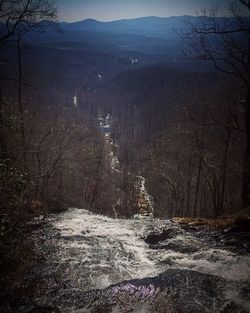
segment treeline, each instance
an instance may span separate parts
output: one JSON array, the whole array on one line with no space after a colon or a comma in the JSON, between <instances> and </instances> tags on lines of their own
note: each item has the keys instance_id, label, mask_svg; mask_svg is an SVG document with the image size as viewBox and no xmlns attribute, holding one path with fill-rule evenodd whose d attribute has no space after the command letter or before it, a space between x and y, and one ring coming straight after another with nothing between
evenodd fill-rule
<instances>
[{"instance_id":1,"label":"treeline","mask_svg":"<svg viewBox=\"0 0 250 313\"><path fill-rule=\"evenodd\" d=\"M3 79L1 75L0 98L0 257L1 275L0 284L5 287L0 290L1 303L13 303L16 294L29 294L30 290L16 290L26 273L32 266L35 256L30 239L30 232L43 224L43 220L48 214L62 211L71 207L83 208L114 216L112 203L116 203L117 199L110 197L115 184L110 184L110 172L107 166L107 154L105 148L104 137L92 115L91 110L86 101L82 104L79 98L76 107L73 100L74 92L73 88L65 88L64 84L59 88L59 82L52 83L45 81L48 88L43 89L43 80L31 74L28 62L23 62L22 69L17 66L18 50L13 50L11 56L15 56L11 65L23 77L20 81L15 75L10 77L14 79ZM12 42L12 48L17 48ZM63 79L59 75L58 80Z\"/></svg>"},{"instance_id":2,"label":"treeline","mask_svg":"<svg viewBox=\"0 0 250 313\"><path fill-rule=\"evenodd\" d=\"M98 124L90 114L91 110L85 101L82 105L80 98L76 107L68 101L64 104L64 100L68 97L67 91L58 98L58 104L47 99L47 103L37 105L35 96L36 92L32 91L30 97L28 88L22 98L23 109L21 113L17 100L10 100L2 94L1 101L1 196L1 216L15 217L18 222L22 218L32 217L39 214L46 215L50 212L63 210L69 207L81 207L105 213L112 209L111 190L108 195L106 189L112 190L112 185L106 183L111 176L110 167L107 163L107 153L103 135L100 131ZM37 95L39 99L39 91Z\"/></svg>"},{"instance_id":3,"label":"treeline","mask_svg":"<svg viewBox=\"0 0 250 313\"><path fill-rule=\"evenodd\" d=\"M80 87L91 83L87 80L93 79L85 73L86 69L78 68L82 55L74 54L74 51L62 53L60 49L51 49L49 43L53 32L60 37L60 30L56 20L56 9L53 1L23 1L2 1L0 9L3 17L0 26L1 69L0 78L0 144L1 148L0 157L0 216L4 231L2 235L7 236L8 229L14 230L21 218L25 222L37 215L45 216L50 212L59 211L72 206L103 210L104 197L100 191L103 187L103 180L106 164L106 153L104 145L104 136L100 133L99 128L93 117L94 113L89 108L87 103L81 104L80 99L74 104L73 98Z\"/></svg>"},{"instance_id":4,"label":"treeline","mask_svg":"<svg viewBox=\"0 0 250 313\"><path fill-rule=\"evenodd\" d=\"M109 105L102 110L112 112L114 128L113 135L119 146L119 159L128 172L146 177L146 186L153 197L155 205L155 214L161 216L195 216L216 217L225 214L234 213L240 210L242 171L244 144L244 111L241 101L242 93L241 86L236 84L227 77L219 75L214 72L208 73L194 73L155 67L130 71L122 74L110 87L101 91L107 97Z\"/></svg>"}]
</instances>

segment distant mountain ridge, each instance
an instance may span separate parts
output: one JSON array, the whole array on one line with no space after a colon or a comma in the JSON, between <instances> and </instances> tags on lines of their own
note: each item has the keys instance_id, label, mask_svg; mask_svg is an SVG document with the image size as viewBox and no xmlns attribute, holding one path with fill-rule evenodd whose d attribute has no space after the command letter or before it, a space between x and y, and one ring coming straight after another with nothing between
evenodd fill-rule
<instances>
[{"instance_id":1,"label":"distant mountain ridge","mask_svg":"<svg viewBox=\"0 0 250 313\"><path fill-rule=\"evenodd\" d=\"M198 17L183 15L185 16L160 17L152 16L130 19L124 19L112 21L100 21L93 19L88 19L76 22L70 23L61 23L62 28L69 30L74 30L92 32L102 32L123 33L139 35L147 36L160 37L164 36L168 33L173 32L173 29L178 30L186 27L185 20L190 19L194 21L197 20Z\"/></svg>"}]
</instances>

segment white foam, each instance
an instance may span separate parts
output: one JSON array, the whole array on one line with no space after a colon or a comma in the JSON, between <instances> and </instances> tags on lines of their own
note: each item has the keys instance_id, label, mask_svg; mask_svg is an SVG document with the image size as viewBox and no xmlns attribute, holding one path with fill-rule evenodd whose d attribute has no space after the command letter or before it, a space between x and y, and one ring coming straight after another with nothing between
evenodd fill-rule
<instances>
[{"instance_id":1,"label":"white foam","mask_svg":"<svg viewBox=\"0 0 250 313\"><path fill-rule=\"evenodd\" d=\"M53 222L55 234L60 233L59 239L53 240L56 250L52 271L62 271L65 278L72 287L87 290L97 288L104 288L108 286L125 280L155 276L170 268L195 270L203 273L214 274L241 283L245 282L250 279L250 257L246 255L239 255L220 248L211 248L204 240L181 232L166 241L175 250L167 249L150 249L143 239L148 233L155 232L159 233L166 226L176 230L176 226L167 221L151 218L121 219L114 219L99 215L92 214L85 210L72 209L60 215L59 219ZM190 253L181 253L177 248L181 246L185 248L185 245L197 248L198 252Z\"/></svg>"},{"instance_id":2,"label":"white foam","mask_svg":"<svg viewBox=\"0 0 250 313\"><path fill-rule=\"evenodd\" d=\"M73 268L79 263L85 264L91 271L90 279L93 288L103 288L125 279L140 278L155 275L161 272L162 268L156 266L155 261L150 258L147 252L148 248L146 244L141 238L146 227L145 223L150 224L150 219L144 221L142 227L138 228L138 222L135 220L129 220L113 219L99 215L91 214L84 210L73 209L61 215L59 220L52 225L60 232L61 236L57 243L60 250L61 260L69 259L68 255L73 251L75 262L71 262ZM73 283L76 283L73 277ZM80 284L82 283L83 279L81 279Z\"/></svg>"}]
</instances>

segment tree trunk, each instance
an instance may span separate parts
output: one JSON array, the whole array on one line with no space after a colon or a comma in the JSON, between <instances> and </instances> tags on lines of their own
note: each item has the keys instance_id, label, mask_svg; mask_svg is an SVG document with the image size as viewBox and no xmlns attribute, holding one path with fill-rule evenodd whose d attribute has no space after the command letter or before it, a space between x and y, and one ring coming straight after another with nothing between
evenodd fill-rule
<instances>
[{"instance_id":1,"label":"tree trunk","mask_svg":"<svg viewBox=\"0 0 250 313\"><path fill-rule=\"evenodd\" d=\"M244 160L243 169L243 175L242 196L242 209L246 210L250 213L250 83L247 87L247 93L245 107L245 113L246 133L246 143Z\"/></svg>"},{"instance_id":2,"label":"tree trunk","mask_svg":"<svg viewBox=\"0 0 250 313\"><path fill-rule=\"evenodd\" d=\"M2 96L1 87L0 88L0 149L0 158L4 160L4 159L8 159L7 145L6 144L4 138L4 134L2 132L4 128L3 116L2 116L4 108L4 104Z\"/></svg>"},{"instance_id":3,"label":"tree trunk","mask_svg":"<svg viewBox=\"0 0 250 313\"><path fill-rule=\"evenodd\" d=\"M202 165L204 150L204 146L205 128L206 116L204 110L203 115L203 123L201 137L199 140L199 136L197 133L197 138L196 140L199 152L199 161L198 165L196 183L196 187L194 199L194 205L192 215L193 217L197 217L198 215L198 210L199 206L198 206L200 187L201 175L202 169Z\"/></svg>"},{"instance_id":4,"label":"tree trunk","mask_svg":"<svg viewBox=\"0 0 250 313\"><path fill-rule=\"evenodd\" d=\"M223 214L224 212L225 197L227 180L227 176L228 160L229 156L230 146L231 135L230 128L227 127L226 130L226 136L225 143L224 154L221 165L221 169L222 173L221 182L220 203L219 206L220 212L220 214ZM228 122L229 124L229 119Z\"/></svg>"},{"instance_id":5,"label":"tree trunk","mask_svg":"<svg viewBox=\"0 0 250 313\"><path fill-rule=\"evenodd\" d=\"M201 177L202 165L202 155L200 155L199 159L199 163L198 168L196 182L196 187L194 201L194 205L192 215L193 217L197 217L198 215L198 202L199 198L200 184Z\"/></svg>"},{"instance_id":6,"label":"tree trunk","mask_svg":"<svg viewBox=\"0 0 250 313\"><path fill-rule=\"evenodd\" d=\"M246 142L244 159L243 168L242 194L242 209L247 210L248 214L250 211L250 38L249 36L248 47L248 62L247 66L248 78L248 83L246 87L246 92L245 113L245 117L246 137ZM248 5L249 7L250 5L250 0Z\"/></svg>"},{"instance_id":7,"label":"tree trunk","mask_svg":"<svg viewBox=\"0 0 250 313\"><path fill-rule=\"evenodd\" d=\"M27 162L26 157L26 138L25 129L24 112L23 101L22 97L23 91L23 75L22 56L22 40L20 32L18 35L17 46L18 66L18 108L20 116L20 120L21 140L22 149L23 167L26 169Z\"/></svg>"}]
</instances>

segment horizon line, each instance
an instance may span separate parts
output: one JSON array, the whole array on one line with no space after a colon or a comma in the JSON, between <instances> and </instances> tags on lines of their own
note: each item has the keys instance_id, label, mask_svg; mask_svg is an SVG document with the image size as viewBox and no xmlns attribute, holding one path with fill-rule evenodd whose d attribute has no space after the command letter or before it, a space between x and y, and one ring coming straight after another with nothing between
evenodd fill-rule
<instances>
[{"instance_id":1,"label":"horizon line","mask_svg":"<svg viewBox=\"0 0 250 313\"><path fill-rule=\"evenodd\" d=\"M154 18L165 19L172 18L191 17L198 17L196 18L202 17L202 15L198 15L182 14L183 15L179 15L161 16L153 15L143 16L128 18L121 18L109 20L103 20L95 18L90 17L81 19L79 20L68 21L59 19L60 24L61 23L68 23L68 24L81 22L91 20L97 22L103 23L107 23L119 21L126 21L139 19L148 18ZM217 16L217 18L231 18L231 16L219 15L221 16Z\"/></svg>"},{"instance_id":2,"label":"horizon line","mask_svg":"<svg viewBox=\"0 0 250 313\"><path fill-rule=\"evenodd\" d=\"M150 18L155 18L164 19L178 17L198 17L200 16L185 14L181 15L177 15L163 16L159 16L153 15L136 17L128 18L121 18L109 20L104 20L88 17L89 18L84 18L79 20L67 21L63 20L59 20L60 23L75 23L90 20L98 22L106 23L120 21L133 20L137 19Z\"/></svg>"}]
</instances>

